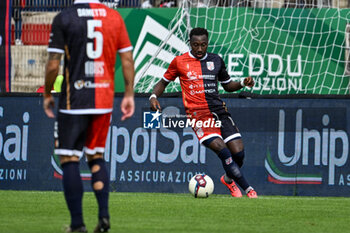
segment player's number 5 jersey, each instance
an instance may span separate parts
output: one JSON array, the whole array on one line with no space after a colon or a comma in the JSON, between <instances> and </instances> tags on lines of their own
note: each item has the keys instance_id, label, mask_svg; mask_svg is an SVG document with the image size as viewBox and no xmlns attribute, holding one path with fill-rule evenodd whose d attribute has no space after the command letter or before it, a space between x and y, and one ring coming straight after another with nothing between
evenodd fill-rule
<instances>
[{"instance_id":1,"label":"player's number 5 jersey","mask_svg":"<svg viewBox=\"0 0 350 233\"><path fill-rule=\"evenodd\" d=\"M64 81L62 85L62 92L60 96L59 110L62 112L73 114L83 114L104 113L112 111L114 95L114 76L116 56L117 51L121 53L133 50L128 36L124 22L118 12L109 8L95 0L76 0L73 6L64 10L55 17L52 26L52 30L49 43L48 52L61 53L65 53L64 74Z\"/></svg>"}]
</instances>

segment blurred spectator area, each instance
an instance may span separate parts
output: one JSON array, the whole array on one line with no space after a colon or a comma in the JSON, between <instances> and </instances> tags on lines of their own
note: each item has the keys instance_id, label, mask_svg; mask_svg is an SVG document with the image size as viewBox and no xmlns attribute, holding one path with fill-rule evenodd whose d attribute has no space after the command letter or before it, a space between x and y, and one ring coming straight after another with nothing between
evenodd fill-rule
<instances>
[{"instance_id":1,"label":"blurred spectator area","mask_svg":"<svg viewBox=\"0 0 350 233\"><path fill-rule=\"evenodd\" d=\"M25 45L47 45L51 28L52 19L56 14L64 8L71 5L73 1L71 0L12 0L12 23L11 27L12 31L12 44Z\"/></svg>"},{"instance_id":2,"label":"blurred spectator area","mask_svg":"<svg viewBox=\"0 0 350 233\"><path fill-rule=\"evenodd\" d=\"M18 45L47 45L48 41L48 35L51 29L50 25L54 16L63 9L73 4L74 0L12 0L12 44L16 44L16 40ZM101 1L106 5L112 8L147 8L163 6L164 7L175 7L176 0L106 0ZM163 4L168 3L170 4Z\"/></svg>"},{"instance_id":3,"label":"blurred spectator area","mask_svg":"<svg viewBox=\"0 0 350 233\"><path fill-rule=\"evenodd\" d=\"M56 14L65 8L73 4L74 0L12 0L11 38L11 58L12 62L11 83L11 92L36 92L37 89L44 84L45 65L47 60L47 53L46 49L48 44L52 21ZM105 0L102 2L112 8L131 7L140 7L143 0ZM61 68L59 74L63 72L62 67L63 61L61 61Z\"/></svg>"}]
</instances>

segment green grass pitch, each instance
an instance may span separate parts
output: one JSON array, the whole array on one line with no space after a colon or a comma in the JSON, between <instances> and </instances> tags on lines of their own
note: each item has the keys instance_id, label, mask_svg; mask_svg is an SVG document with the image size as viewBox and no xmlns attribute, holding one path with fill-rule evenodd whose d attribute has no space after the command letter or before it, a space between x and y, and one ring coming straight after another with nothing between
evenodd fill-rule
<instances>
[{"instance_id":1,"label":"green grass pitch","mask_svg":"<svg viewBox=\"0 0 350 233\"><path fill-rule=\"evenodd\" d=\"M139 193L114 193L110 193L111 232L130 233L151 233L155 232L164 233L188 232L195 233L222 233L235 232L239 233L250 232L259 233L263 232L270 233L281 233L285 232L298 233L324 233L350 232L349 218L350 214L350 198L334 197L295 197L273 196L261 196L257 199L250 199L246 197L238 199L233 198L229 195L213 195L205 199L196 199L189 194ZM69 224L69 215L62 192L10 191L0 191L0 233L8 233L63 232L64 226ZM89 231L92 232L97 222L97 206L93 193L85 192L83 205L85 222Z\"/></svg>"}]
</instances>

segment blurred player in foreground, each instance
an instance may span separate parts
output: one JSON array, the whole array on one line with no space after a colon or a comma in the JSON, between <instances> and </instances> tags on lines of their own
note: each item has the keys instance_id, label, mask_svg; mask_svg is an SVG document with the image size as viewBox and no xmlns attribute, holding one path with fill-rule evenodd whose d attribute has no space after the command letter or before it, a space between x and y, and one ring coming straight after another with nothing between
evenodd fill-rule
<instances>
[{"instance_id":1,"label":"blurred player in foreground","mask_svg":"<svg viewBox=\"0 0 350 233\"><path fill-rule=\"evenodd\" d=\"M194 28L190 33L190 41L191 51L177 57L172 61L162 79L156 84L150 97L150 104L153 111L162 110L157 99L164 91L169 82L173 81L179 76L182 90L183 101L187 116L192 120L204 122L208 120L221 121L221 126L215 127L192 127L201 143L215 152L222 162L225 173L220 180L230 190L232 197L242 197L241 192L236 183L244 190L249 198L258 198L256 191L250 186L240 170L243 164L244 154L244 149L241 135L233 121L224 103L220 98L218 92L218 80L225 90L229 92L237 91L245 86L254 87L254 81L250 76L239 82L232 81L226 70L224 62L220 56L211 53L207 53L208 43L208 33L206 29L202 28Z\"/></svg>"},{"instance_id":2,"label":"blurred player in foreground","mask_svg":"<svg viewBox=\"0 0 350 233\"><path fill-rule=\"evenodd\" d=\"M60 96L57 116L58 128L58 139L59 145L55 149L55 154L59 155L63 173L63 186L65 199L71 216L71 223L66 232L87 232L83 219L82 208L83 186L79 169L79 162L85 152L91 172L91 184L98 203L98 224L93 232L108 232L110 226L108 206L109 192L109 177L103 156L108 129L110 124L114 98L114 71L117 51L120 55L125 83L125 92L121 105L122 121L132 116L134 112L134 94L133 90L134 72L134 62L132 56L132 48L124 22L118 12L107 7L96 0L75 0L74 5L58 14L54 19L48 48L49 58L46 67L44 100L43 107L47 117L55 118L53 111L54 99L51 94L51 90L58 72L61 55L65 53L64 74L64 79Z\"/></svg>"}]
</instances>

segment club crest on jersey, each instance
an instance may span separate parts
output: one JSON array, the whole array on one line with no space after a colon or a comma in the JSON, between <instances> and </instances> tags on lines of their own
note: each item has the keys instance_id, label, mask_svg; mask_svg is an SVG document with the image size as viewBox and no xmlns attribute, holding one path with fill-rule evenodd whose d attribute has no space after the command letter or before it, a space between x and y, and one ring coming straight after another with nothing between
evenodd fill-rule
<instances>
[{"instance_id":1,"label":"club crest on jersey","mask_svg":"<svg viewBox=\"0 0 350 233\"><path fill-rule=\"evenodd\" d=\"M214 62L206 62L207 68L209 71L213 71L215 69Z\"/></svg>"},{"instance_id":2,"label":"club crest on jersey","mask_svg":"<svg viewBox=\"0 0 350 233\"><path fill-rule=\"evenodd\" d=\"M197 136L199 137L203 137L204 136L204 132L202 128L198 128L196 131Z\"/></svg>"}]
</instances>

